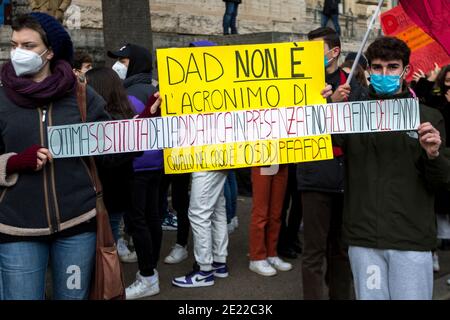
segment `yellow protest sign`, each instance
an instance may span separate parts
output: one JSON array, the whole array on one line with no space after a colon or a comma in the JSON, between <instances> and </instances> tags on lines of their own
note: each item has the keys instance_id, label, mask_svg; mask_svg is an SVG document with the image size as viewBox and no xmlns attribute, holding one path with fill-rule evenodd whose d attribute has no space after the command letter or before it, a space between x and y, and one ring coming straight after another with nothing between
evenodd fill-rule
<instances>
[{"instance_id":1,"label":"yellow protest sign","mask_svg":"<svg viewBox=\"0 0 450 320\"><path fill-rule=\"evenodd\" d=\"M258 166L265 166L273 164L281 164L333 159L331 139L329 135L271 140L252 141L226 144L198 146L185 148L164 149L165 165L165 173L182 173L202 171L228 169Z\"/></svg>"},{"instance_id":2,"label":"yellow protest sign","mask_svg":"<svg viewBox=\"0 0 450 320\"><path fill-rule=\"evenodd\" d=\"M162 49L157 49L158 71L160 90L163 101L161 108L163 116L170 116L192 114L210 114L262 109L302 106L325 103L325 99L320 94L325 84L325 79L322 41L248 45L197 47ZM329 136L303 138L268 140L263 137L259 140L228 144L181 148L164 150L165 173L176 173L235 168L318 160L332 159L332 148ZM308 154L288 149L287 145L291 143L297 147L311 141L315 142L315 146L322 146L321 152ZM272 150L273 157L262 158L263 149ZM228 155L228 162L216 154ZM250 156L260 154L261 160Z\"/></svg>"},{"instance_id":3,"label":"yellow protest sign","mask_svg":"<svg viewBox=\"0 0 450 320\"><path fill-rule=\"evenodd\" d=\"M318 41L307 42L227 46L178 48L174 49L158 49L157 54L160 90L163 101L161 108L163 116L199 113L218 112L305 105L323 103L324 99L319 95L325 84L323 64L323 41Z\"/></svg>"}]
</instances>

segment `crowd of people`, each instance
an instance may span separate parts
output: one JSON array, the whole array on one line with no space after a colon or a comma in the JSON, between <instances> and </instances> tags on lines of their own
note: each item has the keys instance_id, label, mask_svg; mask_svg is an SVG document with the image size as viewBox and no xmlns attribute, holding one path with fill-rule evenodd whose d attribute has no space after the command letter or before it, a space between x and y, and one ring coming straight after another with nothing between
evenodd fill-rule
<instances>
[{"instance_id":1,"label":"crowd of people","mask_svg":"<svg viewBox=\"0 0 450 320\"><path fill-rule=\"evenodd\" d=\"M411 87L405 79L410 70L410 48L400 39L382 36L373 41L358 62L355 75L348 85L347 80L355 54L349 54L342 65L342 45L337 31L327 27L322 27L308 33L308 41L323 40L326 84L320 94L329 102L396 99L416 97L420 99L421 124L416 131L343 135L333 135L333 159L316 162L252 168L248 179L253 191L250 223L248 234L249 270L266 277L293 270L293 265L285 260L302 256L303 299L431 299L433 290L433 252L437 246L436 220L448 223L450 191L449 133L450 129L450 65L434 71L430 76L418 72ZM52 299L87 299L94 265L96 232L95 211L96 193L84 158L54 159L48 149L46 134L48 126L73 124L81 122L76 93L78 81L87 81L87 118L89 122L160 116L160 99L155 81L151 51L136 44L128 44L107 53L114 62L113 68L98 66L88 54L78 51L74 58L72 41L68 33L56 19L44 13L32 13L18 17L12 26L11 59L1 67L0 113L0 299L45 299L47 266L52 270ZM122 262L138 264L135 282L127 284L126 299L135 299L157 295L160 291L158 269L163 268L160 263L163 228L177 231L176 243L163 259L164 264L177 264L188 258L189 232L192 230L194 265L185 275L173 275L172 284L177 287L195 288L214 285L216 278L227 278L230 274L227 263L229 235L239 224L237 216L237 172L233 170L198 172L190 174L164 174L162 150L96 156L112 230ZM209 40L190 43L193 47L217 45ZM303 244L299 238L301 224L303 229ZM74 274L79 276L77 281L68 281Z\"/></svg>"}]
</instances>

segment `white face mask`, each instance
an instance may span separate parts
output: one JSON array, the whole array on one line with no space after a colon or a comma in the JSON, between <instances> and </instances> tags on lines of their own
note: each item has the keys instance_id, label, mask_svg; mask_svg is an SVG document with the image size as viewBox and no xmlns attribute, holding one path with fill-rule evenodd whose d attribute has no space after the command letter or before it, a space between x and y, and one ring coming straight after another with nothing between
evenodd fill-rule
<instances>
[{"instance_id":1,"label":"white face mask","mask_svg":"<svg viewBox=\"0 0 450 320\"><path fill-rule=\"evenodd\" d=\"M125 80L127 75L128 67L122 63L118 61L112 66L112 68L118 75L120 79Z\"/></svg>"},{"instance_id":2,"label":"white face mask","mask_svg":"<svg viewBox=\"0 0 450 320\"><path fill-rule=\"evenodd\" d=\"M43 68L47 61L47 60L43 61L42 56L49 50L46 50L40 55L32 51L19 48L11 50L11 61L17 76L19 77L25 75L33 75L39 72Z\"/></svg>"}]
</instances>

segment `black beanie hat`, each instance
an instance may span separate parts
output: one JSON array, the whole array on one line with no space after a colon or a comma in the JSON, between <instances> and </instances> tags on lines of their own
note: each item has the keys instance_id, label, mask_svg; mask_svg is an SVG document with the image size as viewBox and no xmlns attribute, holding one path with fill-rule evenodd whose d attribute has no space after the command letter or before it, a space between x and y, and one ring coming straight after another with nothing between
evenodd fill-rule
<instances>
[{"instance_id":1,"label":"black beanie hat","mask_svg":"<svg viewBox=\"0 0 450 320\"><path fill-rule=\"evenodd\" d=\"M53 17L47 14L39 12L34 12L30 14L41 26L45 32L49 45L54 53L53 61L62 60L66 61L72 65L73 61L73 44L70 36L59 21L58 21Z\"/></svg>"}]
</instances>

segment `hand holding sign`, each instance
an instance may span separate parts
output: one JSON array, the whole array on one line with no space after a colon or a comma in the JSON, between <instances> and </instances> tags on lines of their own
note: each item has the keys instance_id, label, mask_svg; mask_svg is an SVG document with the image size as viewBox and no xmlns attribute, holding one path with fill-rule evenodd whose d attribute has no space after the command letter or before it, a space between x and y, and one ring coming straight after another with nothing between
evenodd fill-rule
<instances>
[{"instance_id":1,"label":"hand holding sign","mask_svg":"<svg viewBox=\"0 0 450 320\"><path fill-rule=\"evenodd\" d=\"M343 84L337 88L335 92L333 92L332 87L331 85L327 85L324 89L321 90L321 94L323 98L327 99L330 97L331 101L334 102L342 102L347 100L350 93L350 85L348 84Z\"/></svg>"},{"instance_id":2,"label":"hand holding sign","mask_svg":"<svg viewBox=\"0 0 450 320\"><path fill-rule=\"evenodd\" d=\"M162 99L159 92L157 92L151 96L150 97L147 102L145 108L137 117L138 118L149 118L157 116L161 115L160 114L159 110L161 105Z\"/></svg>"},{"instance_id":3,"label":"hand holding sign","mask_svg":"<svg viewBox=\"0 0 450 320\"><path fill-rule=\"evenodd\" d=\"M47 148L40 148L37 152L37 165L35 171L38 171L41 170L46 164L48 160L51 163L53 160L52 154L50 152Z\"/></svg>"},{"instance_id":4,"label":"hand holding sign","mask_svg":"<svg viewBox=\"0 0 450 320\"><path fill-rule=\"evenodd\" d=\"M331 96L331 101L334 102L342 102L347 101L351 90L350 85L346 83L347 84L340 85Z\"/></svg>"},{"instance_id":5,"label":"hand holding sign","mask_svg":"<svg viewBox=\"0 0 450 320\"><path fill-rule=\"evenodd\" d=\"M439 149L442 143L439 131L435 128L428 122L426 122L421 124L418 128L419 138L420 143L422 147L427 153L428 159L436 159L439 155Z\"/></svg>"},{"instance_id":6,"label":"hand holding sign","mask_svg":"<svg viewBox=\"0 0 450 320\"><path fill-rule=\"evenodd\" d=\"M162 98L160 97L160 93L158 92L156 92L152 97L151 101L155 101L151 104L150 112L151 114L155 114L160 107L162 102Z\"/></svg>"},{"instance_id":7,"label":"hand holding sign","mask_svg":"<svg viewBox=\"0 0 450 320\"><path fill-rule=\"evenodd\" d=\"M325 88L321 90L320 95L321 93L321 95L324 99L328 99L328 97L329 97L333 94L332 87L332 86L327 84Z\"/></svg>"}]
</instances>

